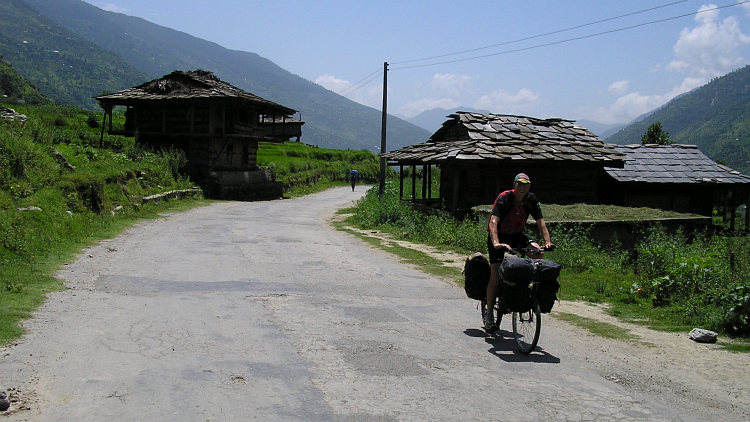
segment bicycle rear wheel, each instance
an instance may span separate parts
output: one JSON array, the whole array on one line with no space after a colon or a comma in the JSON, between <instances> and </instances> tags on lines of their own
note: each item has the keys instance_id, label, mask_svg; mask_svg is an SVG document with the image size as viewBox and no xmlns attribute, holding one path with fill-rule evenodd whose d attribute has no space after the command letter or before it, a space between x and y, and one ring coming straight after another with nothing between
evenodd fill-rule
<instances>
[{"instance_id":1,"label":"bicycle rear wheel","mask_svg":"<svg viewBox=\"0 0 750 422\"><path fill-rule=\"evenodd\" d=\"M536 346L539 338L541 326L541 315L539 305L536 297L532 297L532 304L530 309L523 312L512 312L512 325L516 348L520 353L529 354Z\"/></svg>"}]
</instances>

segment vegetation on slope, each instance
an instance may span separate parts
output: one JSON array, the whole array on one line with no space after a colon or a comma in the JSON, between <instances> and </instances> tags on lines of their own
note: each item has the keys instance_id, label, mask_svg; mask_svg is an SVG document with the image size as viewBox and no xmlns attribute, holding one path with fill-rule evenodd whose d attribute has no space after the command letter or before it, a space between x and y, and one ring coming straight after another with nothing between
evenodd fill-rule
<instances>
[{"instance_id":1,"label":"vegetation on slope","mask_svg":"<svg viewBox=\"0 0 750 422\"><path fill-rule=\"evenodd\" d=\"M27 116L25 123L17 120L10 122L0 118L0 322L0 345L21 334L19 322L43 301L46 291L62 288L53 275L59 265L71 259L77 251L95 240L113 236L117 231L138 218L153 216L174 204L169 202L160 204L142 203L142 197L166 191L193 188L193 184L178 172L185 160L184 155L177 151L152 152L139 147L131 139L105 135L101 149L96 116L85 110L55 106L14 106L14 110Z\"/></svg>"}]
</instances>

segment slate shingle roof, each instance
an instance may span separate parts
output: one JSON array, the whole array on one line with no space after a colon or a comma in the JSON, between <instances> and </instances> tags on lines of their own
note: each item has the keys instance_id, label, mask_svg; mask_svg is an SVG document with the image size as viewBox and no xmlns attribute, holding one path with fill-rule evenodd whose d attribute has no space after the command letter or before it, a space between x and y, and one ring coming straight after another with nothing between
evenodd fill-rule
<instances>
[{"instance_id":1,"label":"slate shingle roof","mask_svg":"<svg viewBox=\"0 0 750 422\"><path fill-rule=\"evenodd\" d=\"M534 160L557 160L602 162L612 166L621 166L623 157L613 146L605 144L592 133L569 120L559 119L543 119L521 116L456 112L443 125L428 141L383 154L385 159L401 162L424 163L435 163L451 159L462 160L482 160L486 159L507 160L513 159Z\"/></svg>"},{"instance_id":2,"label":"slate shingle roof","mask_svg":"<svg viewBox=\"0 0 750 422\"><path fill-rule=\"evenodd\" d=\"M199 70L191 71L174 71L169 74L137 86L113 93L97 96L96 99L103 103L123 105L134 102L145 101L187 99L221 99L230 98L261 105L287 115L296 112L294 110L252 94L221 80L211 72Z\"/></svg>"},{"instance_id":3,"label":"slate shingle roof","mask_svg":"<svg viewBox=\"0 0 750 422\"><path fill-rule=\"evenodd\" d=\"M704 183L725 184L750 184L750 177L713 161L705 155L694 145L636 145L616 146L617 150L625 155L625 168L605 168L606 172L616 180L620 182L634 182L696 184Z\"/></svg>"}]
</instances>

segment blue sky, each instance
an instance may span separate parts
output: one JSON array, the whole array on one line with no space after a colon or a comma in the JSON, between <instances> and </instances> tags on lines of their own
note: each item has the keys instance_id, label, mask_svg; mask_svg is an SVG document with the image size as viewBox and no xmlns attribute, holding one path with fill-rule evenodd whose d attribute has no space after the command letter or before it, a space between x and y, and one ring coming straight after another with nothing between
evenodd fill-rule
<instances>
[{"instance_id":1,"label":"blue sky","mask_svg":"<svg viewBox=\"0 0 750 422\"><path fill-rule=\"evenodd\" d=\"M611 124L624 123L667 102L673 97L747 64L750 53L750 1L658 1L624 0L434 1L234 0L85 0L104 9L135 16L220 44L227 48L257 53L291 72L378 110L382 107L382 64L389 61L388 84L388 113L409 117L432 108L472 107L502 114L517 114L544 118L557 117Z\"/></svg>"}]
</instances>

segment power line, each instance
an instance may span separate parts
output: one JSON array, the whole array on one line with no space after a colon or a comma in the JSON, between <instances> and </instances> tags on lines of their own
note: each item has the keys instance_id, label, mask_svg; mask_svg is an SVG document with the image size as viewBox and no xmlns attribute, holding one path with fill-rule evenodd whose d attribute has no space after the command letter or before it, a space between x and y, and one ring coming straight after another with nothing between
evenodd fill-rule
<instances>
[{"instance_id":1,"label":"power line","mask_svg":"<svg viewBox=\"0 0 750 422\"><path fill-rule=\"evenodd\" d=\"M394 67L392 70L397 70L424 67L439 65L471 60L512 53L545 47L594 37L623 31L636 28L665 22L708 12L736 6L750 2L750 0L743 1L728 5L715 7L672 17L656 20L629 26L620 28L572 38L515 49L488 54L464 58L411 66ZM478 49L474 49L469 51L475 51ZM460 53L451 53L455 55ZM435 57L444 57L444 55Z\"/></svg>"},{"instance_id":2,"label":"power line","mask_svg":"<svg viewBox=\"0 0 750 422\"><path fill-rule=\"evenodd\" d=\"M375 79L381 75L383 71L381 67L379 69L369 74L361 79L357 82L337 93L340 95L350 94L356 91L365 86Z\"/></svg>"},{"instance_id":3,"label":"power line","mask_svg":"<svg viewBox=\"0 0 750 422\"><path fill-rule=\"evenodd\" d=\"M670 3L642 10L621 15L570 27L541 34L526 37L514 40L466 50L418 59L395 62L391 63L394 65L430 60L472 52L496 47L520 42L565 32L605 22L614 20L647 12L670 6L687 1L688 0L678 0Z\"/></svg>"}]
</instances>

